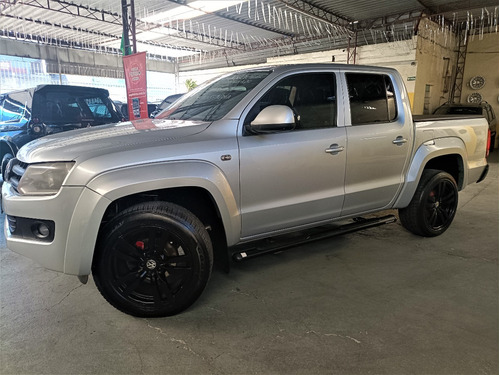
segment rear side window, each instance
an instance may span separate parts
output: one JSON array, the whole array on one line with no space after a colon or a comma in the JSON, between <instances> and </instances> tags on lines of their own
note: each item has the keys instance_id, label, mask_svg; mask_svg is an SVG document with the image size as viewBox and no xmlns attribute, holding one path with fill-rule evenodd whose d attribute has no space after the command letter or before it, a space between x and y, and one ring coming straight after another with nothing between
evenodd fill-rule
<instances>
[{"instance_id":1,"label":"rear side window","mask_svg":"<svg viewBox=\"0 0 500 375\"><path fill-rule=\"evenodd\" d=\"M40 110L42 121L53 124L87 123L91 125L98 125L113 122L119 120L112 110L111 103L106 97L101 97L99 93L83 91L49 90L39 96L37 100L39 104L38 110Z\"/></svg>"},{"instance_id":2,"label":"rear side window","mask_svg":"<svg viewBox=\"0 0 500 375\"><path fill-rule=\"evenodd\" d=\"M112 119L112 115L109 109L104 101L99 97L86 97L88 98L84 98L84 100L90 110L93 114L94 118L103 119L108 119L106 120Z\"/></svg>"},{"instance_id":3,"label":"rear side window","mask_svg":"<svg viewBox=\"0 0 500 375\"><path fill-rule=\"evenodd\" d=\"M389 76L381 74L355 73L346 73L346 78L348 87L352 125L358 125L389 122L394 121L397 116L397 111L394 88L391 80Z\"/></svg>"}]
</instances>

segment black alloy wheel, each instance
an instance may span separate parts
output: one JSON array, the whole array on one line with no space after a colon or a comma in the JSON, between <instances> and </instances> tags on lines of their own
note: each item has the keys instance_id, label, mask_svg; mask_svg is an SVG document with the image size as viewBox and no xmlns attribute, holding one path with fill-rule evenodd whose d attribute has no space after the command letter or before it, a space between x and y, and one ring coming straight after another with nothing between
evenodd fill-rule
<instances>
[{"instance_id":1,"label":"black alloy wheel","mask_svg":"<svg viewBox=\"0 0 500 375\"><path fill-rule=\"evenodd\" d=\"M449 174L445 172L437 170L424 170L423 174L413 198L408 207L399 210L399 214L402 225L410 231L418 235L426 237L431 237L439 235L446 231L451 224L455 216L458 204L458 191L456 183L453 177Z\"/></svg>"},{"instance_id":2,"label":"black alloy wheel","mask_svg":"<svg viewBox=\"0 0 500 375\"><path fill-rule=\"evenodd\" d=\"M135 316L146 317L175 315L188 307L200 296L208 281L213 263L213 252L208 233L198 219L189 211L179 206L164 202L151 202L137 205L124 211L107 224L98 245L93 267L94 279L99 290L110 303L121 311Z\"/></svg>"}]
</instances>

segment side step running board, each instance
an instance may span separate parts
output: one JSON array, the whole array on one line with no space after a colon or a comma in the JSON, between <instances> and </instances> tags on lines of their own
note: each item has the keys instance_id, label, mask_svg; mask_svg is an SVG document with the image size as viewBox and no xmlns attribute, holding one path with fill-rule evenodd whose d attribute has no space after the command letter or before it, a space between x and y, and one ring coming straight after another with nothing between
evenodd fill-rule
<instances>
[{"instance_id":1,"label":"side step running board","mask_svg":"<svg viewBox=\"0 0 500 375\"><path fill-rule=\"evenodd\" d=\"M232 256L235 261L240 261L258 256L283 250L302 244L324 239L382 225L396 222L397 218L393 215L389 215L381 217L367 219L361 218L355 218L352 223L342 225L338 225L333 224L286 235L278 236L246 244L236 246L230 249Z\"/></svg>"}]
</instances>

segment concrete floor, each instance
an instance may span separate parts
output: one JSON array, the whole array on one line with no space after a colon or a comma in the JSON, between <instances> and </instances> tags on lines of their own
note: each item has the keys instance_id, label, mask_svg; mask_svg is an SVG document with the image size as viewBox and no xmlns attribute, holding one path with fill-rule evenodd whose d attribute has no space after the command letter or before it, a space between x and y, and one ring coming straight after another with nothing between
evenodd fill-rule
<instances>
[{"instance_id":1,"label":"concrete floor","mask_svg":"<svg viewBox=\"0 0 500 375\"><path fill-rule=\"evenodd\" d=\"M175 317L156 319L138 319L123 314L113 308L102 298L91 280L85 287L75 278L46 270L1 246L0 283L0 374L445 374L498 374L499 359L498 326L498 232L498 157L496 153L488 179L461 192L458 214L451 228L441 237L429 239L417 237L405 231L398 223L379 227L235 264L230 274L215 270L206 291L189 310Z\"/></svg>"}]
</instances>

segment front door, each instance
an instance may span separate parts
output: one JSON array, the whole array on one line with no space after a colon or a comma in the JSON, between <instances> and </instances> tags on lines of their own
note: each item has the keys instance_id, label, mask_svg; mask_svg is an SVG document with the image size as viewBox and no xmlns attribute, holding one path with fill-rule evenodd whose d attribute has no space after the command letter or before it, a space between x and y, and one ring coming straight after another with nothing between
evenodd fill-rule
<instances>
[{"instance_id":1,"label":"front door","mask_svg":"<svg viewBox=\"0 0 500 375\"><path fill-rule=\"evenodd\" d=\"M296 130L269 134L244 134L239 138L240 150L240 169L242 238L249 237L327 220L340 216L344 198L344 181L346 157L346 137L345 128L337 126L337 88L334 72L312 72L287 76L271 87L253 107L244 122L249 124L261 109L269 105L277 104L290 106L296 114L297 122Z\"/></svg>"}]
</instances>

